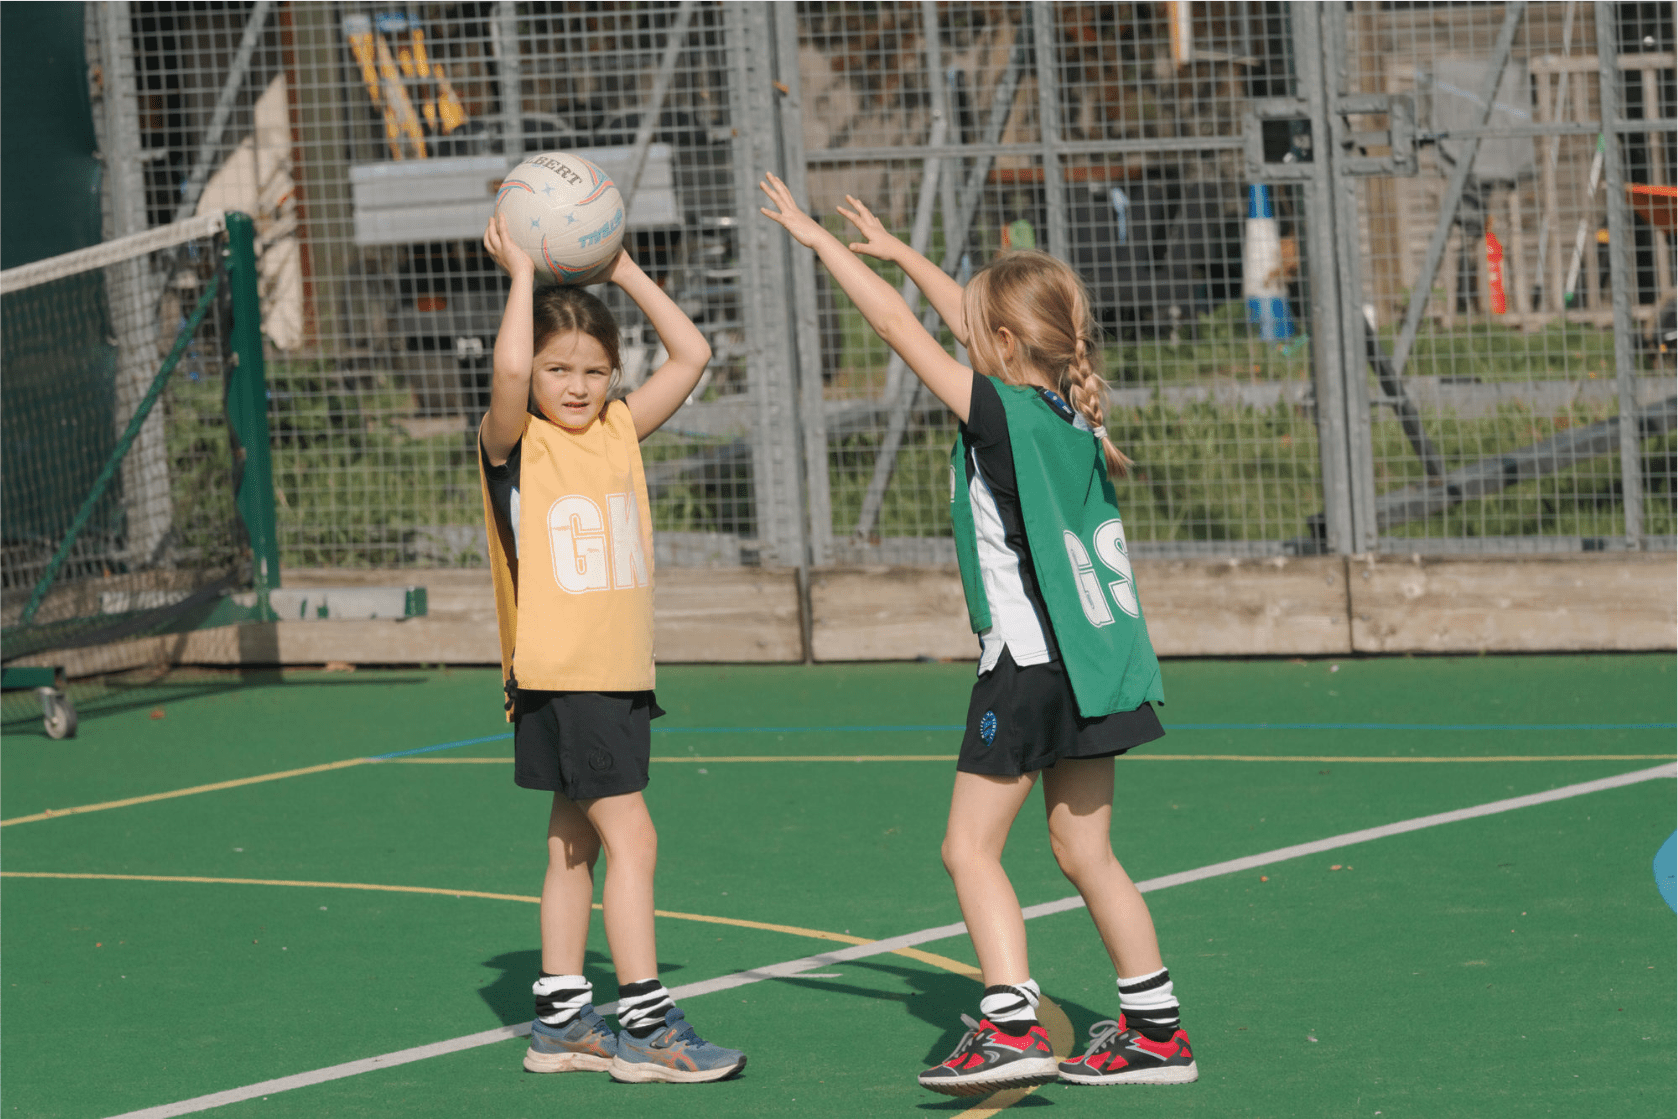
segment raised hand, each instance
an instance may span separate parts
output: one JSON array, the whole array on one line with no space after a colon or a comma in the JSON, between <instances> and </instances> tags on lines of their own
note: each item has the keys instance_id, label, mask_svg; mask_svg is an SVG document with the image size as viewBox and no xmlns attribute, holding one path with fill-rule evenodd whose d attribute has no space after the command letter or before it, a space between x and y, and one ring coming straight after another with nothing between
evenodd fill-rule
<instances>
[{"instance_id":1,"label":"raised hand","mask_svg":"<svg viewBox=\"0 0 1678 1119\"><path fill-rule=\"evenodd\" d=\"M772 173L766 173L760 187L777 209L760 208L760 212L782 226L800 243L808 247L814 247L820 238L829 235L823 227L803 211L794 200L785 183Z\"/></svg>"},{"instance_id":2,"label":"raised hand","mask_svg":"<svg viewBox=\"0 0 1678 1119\"><path fill-rule=\"evenodd\" d=\"M483 241L486 250L499 266L512 277L518 278L522 272L534 276L534 263L528 255L511 240L505 214L493 214L486 228Z\"/></svg>"},{"instance_id":3,"label":"raised hand","mask_svg":"<svg viewBox=\"0 0 1678 1119\"><path fill-rule=\"evenodd\" d=\"M855 254L872 256L886 261L898 260L898 251L904 247L904 243L886 229L882 222L859 200L847 193L846 200L852 208L838 207L838 212L852 223L863 237L865 241L849 243L849 248Z\"/></svg>"}]
</instances>

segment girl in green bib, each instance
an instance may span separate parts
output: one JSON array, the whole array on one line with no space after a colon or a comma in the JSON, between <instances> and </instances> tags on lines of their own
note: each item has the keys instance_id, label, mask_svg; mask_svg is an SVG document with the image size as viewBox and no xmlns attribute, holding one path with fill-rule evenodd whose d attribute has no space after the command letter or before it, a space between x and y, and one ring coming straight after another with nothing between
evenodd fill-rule
<instances>
[{"instance_id":1,"label":"girl in green bib","mask_svg":"<svg viewBox=\"0 0 1678 1119\"><path fill-rule=\"evenodd\" d=\"M1191 1082L1199 1075L1146 902L1112 852L1110 840L1114 757L1164 734L1150 703L1164 700L1159 669L1143 620L1112 480L1129 465L1104 431L1104 390L1087 293L1071 267L1041 252L1007 252L975 274L965 289L891 233L855 198L839 210L862 235L847 247L799 208L783 182L769 174L761 186L774 206L761 210L817 255L870 324L961 423L951 460L951 513L968 612L982 646L942 851L984 977L980 1014L949 1058L919 1075L921 1085L959 1097L1057 1080L1090 1085ZM1028 964L1023 912L1000 861L1012 821L1041 778L1052 847L1061 869L1082 896L1117 974L1119 1013L1092 1026L1087 1051L1059 1062L1035 1013L1040 996ZM945 352L902 299L857 254L897 263L914 280L973 359L971 370Z\"/></svg>"}]
</instances>

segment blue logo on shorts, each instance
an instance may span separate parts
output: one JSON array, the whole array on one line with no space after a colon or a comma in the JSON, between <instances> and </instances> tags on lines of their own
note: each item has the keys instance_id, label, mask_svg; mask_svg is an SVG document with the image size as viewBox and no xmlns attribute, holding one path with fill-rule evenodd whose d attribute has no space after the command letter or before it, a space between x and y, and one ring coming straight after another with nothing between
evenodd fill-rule
<instances>
[{"instance_id":1,"label":"blue logo on shorts","mask_svg":"<svg viewBox=\"0 0 1678 1119\"><path fill-rule=\"evenodd\" d=\"M993 711L987 711L982 717L980 725L980 737L988 747L993 743L997 729L997 720Z\"/></svg>"}]
</instances>

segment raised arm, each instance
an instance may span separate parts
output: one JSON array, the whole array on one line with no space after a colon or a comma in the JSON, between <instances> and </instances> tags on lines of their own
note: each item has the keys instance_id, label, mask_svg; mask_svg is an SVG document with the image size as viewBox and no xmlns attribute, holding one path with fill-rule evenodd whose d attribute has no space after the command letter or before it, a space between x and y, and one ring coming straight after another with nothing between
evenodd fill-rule
<instances>
[{"instance_id":1,"label":"raised arm","mask_svg":"<svg viewBox=\"0 0 1678 1119\"><path fill-rule=\"evenodd\" d=\"M963 289L957 282L926 257L888 231L875 215L855 197L846 195L851 208L839 207L837 211L854 224L865 240L849 244L850 251L895 263L904 270L937 311L960 343L965 347L969 340L963 309Z\"/></svg>"},{"instance_id":2,"label":"raised arm","mask_svg":"<svg viewBox=\"0 0 1678 1119\"><path fill-rule=\"evenodd\" d=\"M494 348L490 406L479 430L484 452L493 466L503 466L525 431L534 356L533 298L534 290L534 266L529 256L511 242L504 215L492 216L483 238L489 255L510 275L512 281Z\"/></svg>"},{"instance_id":3,"label":"raised arm","mask_svg":"<svg viewBox=\"0 0 1678 1119\"><path fill-rule=\"evenodd\" d=\"M897 352L924 384L963 422L968 418L973 372L955 361L922 326L899 294L838 239L799 208L784 183L771 173L760 186L777 209L763 208L759 211L785 228L795 239L813 250L880 337Z\"/></svg>"},{"instance_id":4,"label":"raised arm","mask_svg":"<svg viewBox=\"0 0 1678 1119\"><path fill-rule=\"evenodd\" d=\"M709 344L688 316L639 267L627 252L620 252L610 277L633 299L650 321L669 356L667 360L640 386L626 395L625 400L635 424L637 439L645 439L669 419L691 394L712 355Z\"/></svg>"}]
</instances>

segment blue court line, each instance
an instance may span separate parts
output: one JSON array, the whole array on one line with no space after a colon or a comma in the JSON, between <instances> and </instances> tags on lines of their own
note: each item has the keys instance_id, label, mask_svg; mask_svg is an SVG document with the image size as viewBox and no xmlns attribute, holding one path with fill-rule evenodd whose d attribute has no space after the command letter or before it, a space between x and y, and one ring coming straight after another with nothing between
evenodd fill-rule
<instances>
[{"instance_id":1,"label":"blue court line","mask_svg":"<svg viewBox=\"0 0 1678 1119\"><path fill-rule=\"evenodd\" d=\"M1676 722L1640 723L1504 724L1320 723L1211 723L1165 724L1166 731L1272 730L1469 731L1581 731L1678 729ZM926 724L918 725L774 726L738 727L654 727L653 734L717 734L879 732L952 732L965 730L962 724ZM371 756L370 760L381 761L508 739L513 733L505 733Z\"/></svg>"},{"instance_id":2,"label":"blue court line","mask_svg":"<svg viewBox=\"0 0 1678 1119\"><path fill-rule=\"evenodd\" d=\"M1387 730L1412 731L1556 731L1678 729L1678 723L1670 722L1646 723L1513 724L1418 724L1396 723L1247 723L1165 724L1165 730Z\"/></svg>"},{"instance_id":3,"label":"blue court line","mask_svg":"<svg viewBox=\"0 0 1678 1119\"><path fill-rule=\"evenodd\" d=\"M512 731L484 737L461 740L412 749L371 756L369 760L380 761L444 750L462 746L479 744L512 738Z\"/></svg>"},{"instance_id":4,"label":"blue court line","mask_svg":"<svg viewBox=\"0 0 1678 1119\"><path fill-rule=\"evenodd\" d=\"M1163 724L1166 731L1199 730L1390 730L1413 731L1473 730L1552 731L1678 729L1678 722L1656 723L1544 724L1418 724L1396 723L1211 723ZM871 725L739 727L653 727L654 734L790 733L958 731L966 729L963 724L939 724L935 725Z\"/></svg>"}]
</instances>

